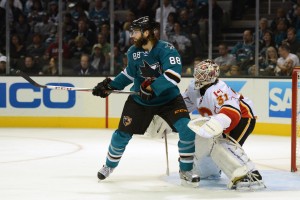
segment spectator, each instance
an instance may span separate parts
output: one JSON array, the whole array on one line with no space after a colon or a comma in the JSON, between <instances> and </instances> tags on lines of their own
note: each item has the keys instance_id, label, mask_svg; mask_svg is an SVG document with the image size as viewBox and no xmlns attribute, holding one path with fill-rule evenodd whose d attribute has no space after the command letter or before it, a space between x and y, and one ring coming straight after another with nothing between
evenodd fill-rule
<instances>
[{"instance_id":1,"label":"spectator","mask_svg":"<svg viewBox=\"0 0 300 200\"><path fill-rule=\"evenodd\" d=\"M105 57L101 50L102 50L102 48L101 44L96 44L93 46L91 58L90 60L91 64L95 70L99 72L99 74L103 75L107 75L109 72L109 66L110 65L106 64Z\"/></svg>"},{"instance_id":2,"label":"spectator","mask_svg":"<svg viewBox=\"0 0 300 200\"><path fill-rule=\"evenodd\" d=\"M278 76L292 76L293 68L295 67L294 62L292 59L287 59L283 65L279 66L276 68L275 69L275 75Z\"/></svg>"},{"instance_id":3,"label":"spectator","mask_svg":"<svg viewBox=\"0 0 300 200\"><path fill-rule=\"evenodd\" d=\"M284 19L279 19L278 21L277 28L274 33L274 38L277 49L287 37L287 27L288 27Z\"/></svg>"},{"instance_id":4,"label":"spectator","mask_svg":"<svg viewBox=\"0 0 300 200\"><path fill-rule=\"evenodd\" d=\"M89 19L94 22L94 23L96 27L100 27L103 24L109 22L109 14L107 10L103 7L103 3L102 0L95 0L95 4L93 8L89 11Z\"/></svg>"},{"instance_id":5,"label":"spectator","mask_svg":"<svg viewBox=\"0 0 300 200\"><path fill-rule=\"evenodd\" d=\"M226 74L225 72L225 76L230 76L231 77L236 76L240 76L241 75L240 71L240 67L237 65L231 65L229 70Z\"/></svg>"},{"instance_id":6,"label":"spectator","mask_svg":"<svg viewBox=\"0 0 300 200\"><path fill-rule=\"evenodd\" d=\"M289 20L287 19L286 12L284 9L285 8L279 7L276 12L276 17L271 21L271 25L270 26L272 31L275 32L277 28L277 26L279 22L279 21L283 21L284 25L285 23L287 27L285 28L289 28L290 24Z\"/></svg>"},{"instance_id":7,"label":"spectator","mask_svg":"<svg viewBox=\"0 0 300 200\"><path fill-rule=\"evenodd\" d=\"M7 57L2 55L1 57L0 55L0 75L2 75L6 74L6 67Z\"/></svg>"},{"instance_id":8,"label":"spectator","mask_svg":"<svg viewBox=\"0 0 300 200\"><path fill-rule=\"evenodd\" d=\"M122 70L123 71L124 68L123 67L124 63L123 65L123 55L120 50L118 46L114 46L114 60L113 58L114 62L113 64L114 68L114 72L115 74L119 74Z\"/></svg>"},{"instance_id":9,"label":"spectator","mask_svg":"<svg viewBox=\"0 0 300 200\"><path fill-rule=\"evenodd\" d=\"M271 46L267 48L265 55L266 56L261 58L259 64L260 74L263 75L270 76L274 76L274 70L277 65L278 55L276 48L272 46Z\"/></svg>"},{"instance_id":10,"label":"spectator","mask_svg":"<svg viewBox=\"0 0 300 200\"><path fill-rule=\"evenodd\" d=\"M241 73L243 74L247 74L248 68L249 67L254 64L254 57L255 47L253 37L253 32L249 29L248 29L244 31L243 36L243 42L239 42L232 48L231 53L232 54L235 56L237 64L238 65L240 66Z\"/></svg>"},{"instance_id":11,"label":"spectator","mask_svg":"<svg viewBox=\"0 0 300 200\"><path fill-rule=\"evenodd\" d=\"M217 0L212 0L212 7L213 5L212 12L212 28L213 40L220 38L221 34L223 17L224 16L223 9L218 5ZM209 4L204 4L206 5L202 6L199 12L200 14L200 19L204 20L206 24L208 20L208 12ZM208 27L208 25L205 26ZM208 32L207 29L206 32Z\"/></svg>"},{"instance_id":12,"label":"spectator","mask_svg":"<svg viewBox=\"0 0 300 200\"><path fill-rule=\"evenodd\" d=\"M274 37L273 33L269 30L268 30L264 32L263 40L260 42L259 47L259 57L260 61L264 61L261 59L265 58L266 54L266 50L270 47L273 47L277 49L276 46L274 39Z\"/></svg>"},{"instance_id":13,"label":"spectator","mask_svg":"<svg viewBox=\"0 0 300 200\"><path fill-rule=\"evenodd\" d=\"M285 44L282 44L279 48L279 50L278 51L280 56L277 61L277 65L275 69L275 75L278 76L284 75L288 75L292 69L290 69L296 67L294 66L299 66L299 59L297 55L290 53L290 49L289 45ZM293 62L289 61L292 60ZM292 62L292 67L291 65Z\"/></svg>"},{"instance_id":14,"label":"spectator","mask_svg":"<svg viewBox=\"0 0 300 200\"><path fill-rule=\"evenodd\" d=\"M292 19L291 20L292 27L294 27L297 31L298 34L300 30L300 5L297 5L295 9L295 13ZM298 35L298 39L299 41L299 37Z\"/></svg>"},{"instance_id":15,"label":"spectator","mask_svg":"<svg viewBox=\"0 0 300 200\"><path fill-rule=\"evenodd\" d=\"M49 4L49 12L48 10L49 18L49 22L53 23L56 27L58 24L59 20L58 16L59 18L58 11L58 4L57 0L53 0L55 1L50 1Z\"/></svg>"},{"instance_id":16,"label":"spectator","mask_svg":"<svg viewBox=\"0 0 300 200\"><path fill-rule=\"evenodd\" d=\"M174 26L175 22L178 22L178 18L176 13L174 12L170 12L167 19L167 22L165 30L167 38L169 39L170 36L173 32L174 34Z\"/></svg>"},{"instance_id":17,"label":"spectator","mask_svg":"<svg viewBox=\"0 0 300 200\"><path fill-rule=\"evenodd\" d=\"M299 58L300 54L300 42L297 41L296 36L296 29L294 27L290 27L287 31L287 39L283 40L283 43L287 43L290 47L290 52L297 55Z\"/></svg>"},{"instance_id":18,"label":"spectator","mask_svg":"<svg viewBox=\"0 0 300 200\"><path fill-rule=\"evenodd\" d=\"M261 18L259 24L259 29L258 33L259 37L259 42L262 43L263 43L263 38L266 32L270 32L269 31L268 19L266 18Z\"/></svg>"},{"instance_id":19,"label":"spectator","mask_svg":"<svg viewBox=\"0 0 300 200\"><path fill-rule=\"evenodd\" d=\"M37 23L41 21L42 17L45 13L44 9L43 8L42 4L40 0L34 0L32 5L31 10L28 14L28 21L32 29L33 29L33 28Z\"/></svg>"},{"instance_id":20,"label":"spectator","mask_svg":"<svg viewBox=\"0 0 300 200\"><path fill-rule=\"evenodd\" d=\"M87 22L88 21L84 19L80 19L78 22L78 26L77 29L73 30L72 33L72 40L68 43L71 44L76 37L79 36L83 36L87 39L88 43L87 45L90 47L92 47L93 43L94 45L96 41L96 36L95 31L94 33L91 29L90 30Z\"/></svg>"},{"instance_id":21,"label":"spectator","mask_svg":"<svg viewBox=\"0 0 300 200\"><path fill-rule=\"evenodd\" d=\"M11 37L10 55L11 61L12 66L16 65L19 59L24 58L24 57L26 54L26 48L23 44L22 40L21 39L18 34L13 34Z\"/></svg>"},{"instance_id":22,"label":"spectator","mask_svg":"<svg viewBox=\"0 0 300 200\"><path fill-rule=\"evenodd\" d=\"M131 46L130 39L130 24L129 22L125 22L123 26L123 30L120 33L118 44L120 47L121 51L126 52L129 47Z\"/></svg>"},{"instance_id":23,"label":"spectator","mask_svg":"<svg viewBox=\"0 0 300 200\"><path fill-rule=\"evenodd\" d=\"M203 51L204 44L207 40L200 36L201 37L197 36L200 34L200 27L198 24L198 22L197 17L191 16L190 17L189 10L185 8L180 11L180 15L179 22L182 36L183 35L184 35L190 39L192 44L192 48L193 48L190 53L191 55L189 56L193 57L197 56L201 56L202 54L201 50ZM202 42L200 39L200 38L204 40Z\"/></svg>"},{"instance_id":24,"label":"spectator","mask_svg":"<svg viewBox=\"0 0 300 200\"><path fill-rule=\"evenodd\" d=\"M57 59L58 58L58 54L59 50L58 51L59 46L58 41L59 37L58 39L58 34L56 34L56 36L55 41L50 44L46 50L45 55L45 59L49 59L49 58L53 57ZM65 42L63 40L62 49L63 47L62 51L63 49L62 55L63 53L63 58L67 59L70 58L70 52L69 45Z\"/></svg>"},{"instance_id":25,"label":"spectator","mask_svg":"<svg viewBox=\"0 0 300 200\"><path fill-rule=\"evenodd\" d=\"M165 33L166 27L165 29L167 22L167 18L170 12L176 12L175 8L171 5L170 0L163 0L163 5L162 5L156 9L155 20L157 22L161 23L161 27L163 31L163 36L162 34L161 39L166 39L166 31ZM163 22L162 20L161 22L161 7L163 7L163 11L164 11L162 15Z\"/></svg>"},{"instance_id":26,"label":"spectator","mask_svg":"<svg viewBox=\"0 0 300 200\"><path fill-rule=\"evenodd\" d=\"M220 76L222 76L229 71L231 65L235 65L236 63L235 57L231 54L229 54L228 44L227 46L227 44L223 42L224 43L220 43L218 47L219 55L219 57L215 58L214 61L215 62L219 65L220 69Z\"/></svg>"},{"instance_id":27,"label":"spectator","mask_svg":"<svg viewBox=\"0 0 300 200\"><path fill-rule=\"evenodd\" d=\"M154 18L155 13L152 9L148 9L151 7L152 1L146 0L139 0L137 5L134 7L137 9L132 10L135 14L136 18L139 18L146 15L147 16L152 17L150 18Z\"/></svg>"},{"instance_id":28,"label":"spectator","mask_svg":"<svg viewBox=\"0 0 300 200\"><path fill-rule=\"evenodd\" d=\"M1 0L0 5L0 7L6 9L6 2L8 1L8 5L9 4L7 12L9 13L8 15L8 19L11 24L16 21L18 20L19 15L21 15L22 14L23 6L20 0L5 0Z\"/></svg>"},{"instance_id":29,"label":"spectator","mask_svg":"<svg viewBox=\"0 0 300 200\"><path fill-rule=\"evenodd\" d=\"M71 14L67 12L68 13L65 13L63 21L63 32L64 40L66 41L70 41L72 38L72 31L76 29L77 25L76 24L73 20Z\"/></svg>"},{"instance_id":30,"label":"spectator","mask_svg":"<svg viewBox=\"0 0 300 200\"><path fill-rule=\"evenodd\" d=\"M81 55L84 54L89 54L91 53L90 49L87 45L88 42L87 41L85 37L83 36L77 36L75 39L74 43L76 43L70 48L71 60L72 58L79 59L80 59Z\"/></svg>"},{"instance_id":31,"label":"spectator","mask_svg":"<svg viewBox=\"0 0 300 200\"><path fill-rule=\"evenodd\" d=\"M21 67L20 65L19 68L19 69L29 75L38 75L41 70L41 67L37 65L33 57L28 55L24 58L24 62Z\"/></svg>"},{"instance_id":32,"label":"spectator","mask_svg":"<svg viewBox=\"0 0 300 200\"><path fill-rule=\"evenodd\" d=\"M75 75L95 75L97 72L91 64L90 65L89 55L85 54L83 54L80 59L80 64L74 68L74 71Z\"/></svg>"},{"instance_id":33,"label":"spectator","mask_svg":"<svg viewBox=\"0 0 300 200\"><path fill-rule=\"evenodd\" d=\"M110 58L109 55L109 54L111 50L110 43L108 43L105 37L100 33L99 33L97 38L98 42L98 44L101 44L102 48L102 53L104 54L106 62L108 62Z\"/></svg>"},{"instance_id":34,"label":"spectator","mask_svg":"<svg viewBox=\"0 0 300 200\"><path fill-rule=\"evenodd\" d=\"M50 21L49 20L49 15L46 13L45 12L42 16L42 21L37 23L34 27L34 33L39 33L43 36L43 40L44 40L50 36L50 33L56 32L56 28L57 29L54 23Z\"/></svg>"},{"instance_id":35,"label":"spectator","mask_svg":"<svg viewBox=\"0 0 300 200\"><path fill-rule=\"evenodd\" d=\"M85 17L85 19L89 19L89 13L84 7L84 2L82 1L81 1L74 2L75 6L74 4L75 8L71 11L72 18L78 23L80 19L81 18Z\"/></svg>"},{"instance_id":36,"label":"spectator","mask_svg":"<svg viewBox=\"0 0 300 200\"><path fill-rule=\"evenodd\" d=\"M201 62L203 60L199 57L195 57L193 61L193 71L191 67L188 67L186 70L186 74L188 75L192 75L194 71L194 67L198 65L197 64Z\"/></svg>"},{"instance_id":37,"label":"spectator","mask_svg":"<svg viewBox=\"0 0 300 200\"><path fill-rule=\"evenodd\" d=\"M58 68L57 61L53 56L51 59L50 57L49 63L43 68L41 72L39 72L39 75L58 75Z\"/></svg>"},{"instance_id":38,"label":"spectator","mask_svg":"<svg viewBox=\"0 0 300 200\"><path fill-rule=\"evenodd\" d=\"M27 38L31 30L31 28L29 24L26 19L26 16L24 14L20 14L18 17L18 21L14 22L13 25L12 30L11 32L19 35L22 41L27 41Z\"/></svg>"},{"instance_id":39,"label":"spectator","mask_svg":"<svg viewBox=\"0 0 300 200\"><path fill-rule=\"evenodd\" d=\"M102 24L100 28L99 33L103 35L104 38L105 36L106 41L110 41L110 29L108 24Z\"/></svg>"},{"instance_id":40,"label":"spectator","mask_svg":"<svg viewBox=\"0 0 300 200\"><path fill-rule=\"evenodd\" d=\"M169 42L173 44L178 51L182 57L182 61L183 65L186 65L191 63L191 59L190 51L189 51L192 44L191 45L191 40L181 32L181 28L180 24L176 22L174 25L174 34L171 34L169 40Z\"/></svg>"},{"instance_id":41,"label":"spectator","mask_svg":"<svg viewBox=\"0 0 300 200\"><path fill-rule=\"evenodd\" d=\"M32 41L29 46L28 46L26 50L28 55L29 54L35 58L42 58L45 53L46 47L42 40L42 35L38 33L35 33L32 37Z\"/></svg>"}]
</instances>

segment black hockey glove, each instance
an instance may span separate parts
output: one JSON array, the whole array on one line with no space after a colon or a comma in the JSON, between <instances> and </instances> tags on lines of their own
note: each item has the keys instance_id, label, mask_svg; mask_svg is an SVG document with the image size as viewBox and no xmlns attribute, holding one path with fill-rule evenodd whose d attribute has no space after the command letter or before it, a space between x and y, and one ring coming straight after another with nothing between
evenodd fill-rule
<instances>
[{"instance_id":1,"label":"black hockey glove","mask_svg":"<svg viewBox=\"0 0 300 200\"><path fill-rule=\"evenodd\" d=\"M107 78L105 79L101 82L97 84L98 85L94 87L92 93L95 96L99 96L103 98L104 98L110 95L112 93L108 91L115 89L109 84L111 81L111 79L109 78Z\"/></svg>"},{"instance_id":2,"label":"black hockey glove","mask_svg":"<svg viewBox=\"0 0 300 200\"><path fill-rule=\"evenodd\" d=\"M145 100L149 100L153 98L153 91L147 90L146 88L154 81L149 80L145 80L140 86L140 90L139 94L142 99Z\"/></svg>"}]
</instances>

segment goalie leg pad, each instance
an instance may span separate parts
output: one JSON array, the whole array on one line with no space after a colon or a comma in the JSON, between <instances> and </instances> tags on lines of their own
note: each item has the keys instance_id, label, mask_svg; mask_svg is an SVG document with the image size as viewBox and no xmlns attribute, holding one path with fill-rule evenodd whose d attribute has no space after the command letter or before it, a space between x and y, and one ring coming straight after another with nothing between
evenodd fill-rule
<instances>
[{"instance_id":1,"label":"goalie leg pad","mask_svg":"<svg viewBox=\"0 0 300 200\"><path fill-rule=\"evenodd\" d=\"M152 120L149 126L146 131L145 135L148 136L150 136L152 138L163 138L165 133L167 134L172 133L172 129L167 123L164 119L163 119L157 115L155 115Z\"/></svg>"},{"instance_id":2,"label":"goalie leg pad","mask_svg":"<svg viewBox=\"0 0 300 200\"><path fill-rule=\"evenodd\" d=\"M194 173L198 175L202 179L208 179L208 180L221 178L220 177L220 169L214 162L210 156L211 149L213 145L213 139L209 139L201 137L197 135L196 134L195 143L195 147L194 164L194 168L193 166Z\"/></svg>"},{"instance_id":3,"label":"goalie leg pad","mask_svg":"<svg viewBox=\"0 0 300 200\"><path fill-rule=\"evenodd\" d=\"M211 156L213 160L217 165L226 175L230 180L229 184L226 186L231 190L236 183L236 182L244 177L250 172L254 170L254 163L250 160L241 147L228 140L221 138L217 138L214 145L212 149Z\"/></svg>"}]
</instances>

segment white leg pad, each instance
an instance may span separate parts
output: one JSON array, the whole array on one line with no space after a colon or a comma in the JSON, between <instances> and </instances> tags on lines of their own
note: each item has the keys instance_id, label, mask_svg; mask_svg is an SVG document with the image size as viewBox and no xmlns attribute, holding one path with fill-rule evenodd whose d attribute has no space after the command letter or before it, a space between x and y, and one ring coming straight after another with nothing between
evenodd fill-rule
<instances>
[{"instance_id":1,"label":"white leg pad","mask_svg":"<svg viewBox=\"0 0 300 200\"><path fill-rule=\"evenodd\" d=\"M220 178L220 168L215 164L210 155L210 152L213 145L213 139L209 139L196 135L195 142L195 147L194 164L194 168L193 166L194 173L198 175L202 179L216 179Z\"/></svg>"},{"instance_id":2,"label":"white leg pad","mask_svg":"<svg viewBox=\"0 0 300 200\"><path fill-rule=\"evenodd\" d=\"M228 140L221 138L217 138L211 152L211 155L212 159L217 165L226 175L230 180L230 181L227 187L231 189L234 183L241 178L245 176L248 172L253 170L254 168L254 163L250 160L241 147Z\"/></svg>"}]
</instances>

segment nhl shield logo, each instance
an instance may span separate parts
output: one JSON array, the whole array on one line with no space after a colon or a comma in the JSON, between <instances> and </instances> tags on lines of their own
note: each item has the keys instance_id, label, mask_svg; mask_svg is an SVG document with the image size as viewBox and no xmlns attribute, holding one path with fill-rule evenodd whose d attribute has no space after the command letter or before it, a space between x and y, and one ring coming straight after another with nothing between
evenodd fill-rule
<instances>
[{"instance_id":1,"label":"nhl shield logo","mask_svg":"<svg viewBox=\"0 0 300 200\"><path fill-rule=\"evenodd\" d=\"M130 125L132 121L132 118L128 116L124 116L123 119L123 124L126 126Z\"/></svg>"}]
</instances>

